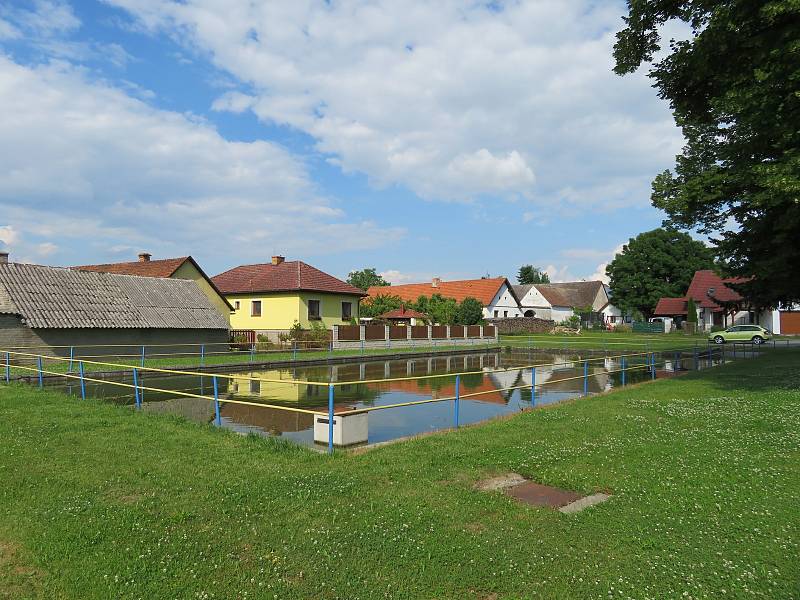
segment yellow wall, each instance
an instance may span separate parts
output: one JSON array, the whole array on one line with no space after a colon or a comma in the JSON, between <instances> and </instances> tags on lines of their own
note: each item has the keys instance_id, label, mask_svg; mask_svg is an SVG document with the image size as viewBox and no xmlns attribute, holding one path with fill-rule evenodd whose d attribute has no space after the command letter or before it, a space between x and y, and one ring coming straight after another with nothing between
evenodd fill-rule
<instances>
[{"instance_id":1,"label":"yellow wall","mask_svg":"<svg viewBox=\"0 0 800 600\"><path fill-rule=\"evenodd\" d=\"M231 328L236 329L269 330L288 330L297 320L305 330L311 327L308 317L308 300L313 299L320 300L321 304L320 310L321 318L318 322L328 329L336 324L340 325L350 323L341 319L341 302L352 302L352 316L358 319L358 304L359 296L300 292L302 293L250 294L232 294L225 297L235 307L236 300L240 302L240 308L231 315ZM252 300L262 300L261 317L251 317L251 304Z\"/></svg>"},{"instance_id":2,"label":"yellow wall","mask_svg":"<svg viewBox=\"0 0 800 600\"><path fill-rule=\"evenodd\" d=\"M187 260L175 271L171 277L177 279L187 279L194 280L203 293L209 298L217 309L228 319L230 319L231 313L230 308L225 301L209 283L206 279L195 267L191 262Z\"/></svg>"}]
</instances>

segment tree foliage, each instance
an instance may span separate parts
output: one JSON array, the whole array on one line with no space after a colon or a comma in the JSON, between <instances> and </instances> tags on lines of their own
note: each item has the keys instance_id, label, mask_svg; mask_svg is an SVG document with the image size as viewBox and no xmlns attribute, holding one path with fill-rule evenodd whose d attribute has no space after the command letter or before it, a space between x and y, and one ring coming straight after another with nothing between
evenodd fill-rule
<instances>
[{"instance_id":1,"label":"tree foliage","mask_svg":"<svg viewBox=\"0 0 800 600\"><path fill-rule=\"evenodd\" d=\"M475 325L480 323L483 319L483 304L475 298L466 297L459 305L456 317L456 323L463 325Z\"/></svg>"},{"instance_id":2,"label":"tree foliage","mask_svg":"<svg viewBox=\"0 0 800 600\"><path fill-rule=\"evenodd\" d=\"M687 321L690 323L698 323L697 307L694 298L689 298L687 302Z\"/></svg>"},{"instance_id":3,"label":"tree foliage","mask_svg":"<svg viewBox=\"0 0 800 600\"><path fill-rule=\"evenodd\" d=\"M643 62L653 64L649 74L661 98L667 99L687 141L673 171L662 172L653 182L652 203L668 213L668 224L683 228L693 228L715 237L715 252L730 274L753 278L737 288L755 307L764 308L800 300L800 134L800 4L795 0L629 0L625 29L618 33L614 52L617 74L633 73ZM662 45L659 32L664 24L677 19L691 25L692 33L687 41L672 41L664 59L653 62Z\"/></svg>"},{"instance_id":4,"label":"tree foliage","mask_svg":"<svg viewBox=\"0 0 800 600\"><path fill-rule=\"evenodd\" d=\"M404 304L401 298L396 295L386 295L382 294L377 296L367 298L361 302L359 309L360 317L371 318L375 318L387 312L398 309Z\"/></svg>"},{"instance_id":5,"label":"tree foliage","mask_svg":"<svg viewBox=\"0 0 800 600\"><path fill-rule=\"evenodd\" d=\"M550 283L549 275L543 270L531 265L524 265L518 270L517 280L520 285L525 285L541 283Z\"/></svg>"},{"instance_id":6,"label":"tree foliage","mask_svg":"<svg viewBox=\"0 0 800 600\"><path fill-rule=\"evenodd\" d=\"M350 284L365 291L371 287L381 287L391 285L382 276L377 273L375 268L366 268L364 269L350 272L346 281Z\"/></svg>"},{"instance_id":7,"label":"tree foliage","mask_svg":"<svg viewBox=\"0 0 800 600\"><path fill-rule=\"evenodd\" d=\"M688 234L672 229L657 228L631 239L607 266L606 273L610 280L609 285L615 305L627 311L639 310L645 316L651 315L660 297L679 297L684 295L696 270L713 268L714 264L712 253L703 243L693 240Z\"/></svg>"},{"instance_id":8,"label":"tree foliage","mask_svg":"<svg viewBox=\"0 0 800 600\"><path fill-rule=\"evenodd\" d=\"M403 307L417 311L428 315L433 323L449 325L459 324L468 325L478 324L483 318L483 305L478 300L468 297L460 303L453 299L444 297L440 294L434 294L429 297L421 296L414 302L404 302L399 296L387 294L369 298L363 301L360 307L360 316L376 318L390 311Z\"/></svg>"}]
</instances>

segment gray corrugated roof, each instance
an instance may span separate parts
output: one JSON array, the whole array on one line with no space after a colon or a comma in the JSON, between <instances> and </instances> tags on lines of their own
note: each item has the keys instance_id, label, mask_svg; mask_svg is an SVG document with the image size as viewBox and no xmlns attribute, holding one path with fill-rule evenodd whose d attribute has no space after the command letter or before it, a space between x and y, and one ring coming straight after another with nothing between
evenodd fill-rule
<instances>
[{"instance_id":1,"label":"gray corrugated roof","mask_svg":"<svg viewBox=\"0 0 800 600\"><path fill-rule=\"evenodd\" d=\"M0 313L19 314L30 328L168 328L191 329L228 329L228 322L192 280L154 278L79 271L62 268L14 263L0 264Z\"/></svg>"}]
</instances>

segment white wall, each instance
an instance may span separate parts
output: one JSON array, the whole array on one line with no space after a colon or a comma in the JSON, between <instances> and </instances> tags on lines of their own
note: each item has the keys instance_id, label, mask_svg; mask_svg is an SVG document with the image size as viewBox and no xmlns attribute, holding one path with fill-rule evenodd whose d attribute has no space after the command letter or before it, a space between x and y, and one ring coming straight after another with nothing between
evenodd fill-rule
<instances>
[{"instance_id":1,"label":"white wall","mask_svg":"<svg viewBox=\"0 0 800 600\"><path fill-rule=\"evenodd\" d=\"M571 307L553 306L551 310L551 319L557 323L559 323L571 317L574 313Z\"/></svg>"},{"instance_id":2,"label":"white wall","mask_svg":"<svg viewBox=\"0 0 800 600\"><path fill-rule=\"evenodd\" d=\"M497 318L512 317L518 317L523 316L517 301L506 284L503 284L490 305L484 308L484 318L494 318L496 310L497 312Z\"/></svg>"}]
</instances>

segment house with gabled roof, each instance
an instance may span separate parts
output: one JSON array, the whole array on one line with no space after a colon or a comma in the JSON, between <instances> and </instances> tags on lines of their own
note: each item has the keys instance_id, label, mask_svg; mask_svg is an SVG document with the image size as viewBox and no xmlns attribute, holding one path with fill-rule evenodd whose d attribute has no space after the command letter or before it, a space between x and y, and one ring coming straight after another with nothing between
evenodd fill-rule
<instances>
[{"instance_id":1,"label":"house with gabled roof","mask_svg":"<svg viewBox=\"0 0 800 600\"><path fill-rule=\"evenodd\" d=\"M190 280L135 276L8 262L6 253L0 253L0 347L7 349L36 346L39 353L67 355L70 346L92 346L92 354L125 354L144 345L159 345L159 353L186 352L186 344L227 344L229 335L227 316L220 311L195 282Z\"/></svg>"},{"instance_id":2,"label":"house with gabled roof","mask_svg":"<svg viewBox=\"0 0 800 600\"><path fill-rule=\"evenodd\" d=\"M254 331L275 340L282 333L288 332L295 322L305 329L310 329L315 322L330 330L335 325L347 324L359 318L359 302L367 293L302 261L286 261L283 256L274 256L270 263L264 263L238 266L213 277L212 281L233 307L231 325L233 329Z\"/></svg>"},{"instance_id":3,"label":"house with gabled roof","mask_svg":"<svg viewBox=\"0 0 800 600\"><path fill-rule=\"evenodd\" d=\"M233 309L224 296L192 256L152 260L152 254L141 252L136 261L109 263L77 266L72 268L84 271L159 278L182 279L195 281L198 286L215 305L223 315L228 316Z\"/></svg>"},{"instance_id":4,"label":"house with gabled roof","mask_svg":"<svg viewBox=\"0 0 800 600\"><path fill-rule=\"evenodd\" d=\"M611 304L607 288L601 280L594 281L584 281L523 285L513 286L516 293L519 298L522 311L524 316L553 320L558 323L570 318L579 309L586 309L590 312L602 315L604 322L613 324L621 321L622 312Z\"/></svg>"},{"instance_id":5,"label":"house with gabled roof","mask_svg":"<svg viewBox=\"0 0 800 600\"><path fill-rule=\"evenodd\" d=\"M370 297L377 297L383 295L398 296L402 300L409 303L416 302L421 296L429 298L435 294L460 302L469 297L476 299L483 304L483 318L505 318L522 316L519 301L507 278L502 277L444 281L436 277L429 283L422 283L372 287L367 292Z\"/></svg>"}]
</instances>

